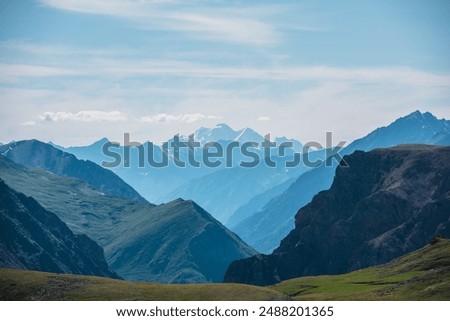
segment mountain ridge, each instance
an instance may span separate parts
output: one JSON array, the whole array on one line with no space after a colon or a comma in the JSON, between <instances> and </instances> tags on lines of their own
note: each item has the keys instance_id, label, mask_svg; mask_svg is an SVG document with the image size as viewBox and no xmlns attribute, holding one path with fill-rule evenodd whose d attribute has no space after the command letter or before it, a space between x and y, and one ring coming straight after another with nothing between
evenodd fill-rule
<instances>
[{"instance_id":1,"label":"mountain ridge","mask_svg":"<svg viewBox=\"0 0 450 321\"><path fill-rule=\"evenodd\" d=\"M330 189L316 194L310 203L300 209L295 216L295 228L282 241L279 247L270 255L261 255L234 262L230 265L224 281L257 284L271 284L294 277L309 275L345 273L357 269L387 262L399 256L417 249L427 243L436 235L450 237L450 147L444 147L425 145L403 145L397 147L373 150L369 152L357 151L343 158L349 166L341 166L337 168L335 178Z\"/></svg>"},{"instance_id":2,"label":"mountain ridge","mask_svg":"<svg viewBox=\"0 0 450 321\"><path fill-rule=\"evenodd\" d=\"M0 146L0 154L19 164L30 167L35 167L44 169L61 176L75 177L87 182L100 191L109 195L147 203L143 197L114 173L88 160L80 160L71 154L60 150L50 145L37 140L24 140Z\"/></svg>"},{"instance_id":3,"label":"mountain ridge","mask_svg":"<svg viewBox=\"0 0 450 321\"><path fill-rule=\"evenodd\" d=\"M244 241L262 253L269 253L278 246L281 239L289 233L294 227L293 217L298 209L308 204L317 193L330 187L338 164L334 161L330 167L324 165L311 169L297 178L293 184L283 192L265 203L262 209L250 215L243 221L232 228ZM438 119L428 112L423 114L418 110L396 120L387 126L378 128L362 138L356 140L338 152L342 156L348 155L357 149L368 151L376 147L390 147L398 144L415 143L433 144L438 142L445 143L446 139L450 140L450 120ZM439 142L435 139L439 132L441 136ZM401 133L400 139L394 133Z\"/></svg>"}]
</instances>

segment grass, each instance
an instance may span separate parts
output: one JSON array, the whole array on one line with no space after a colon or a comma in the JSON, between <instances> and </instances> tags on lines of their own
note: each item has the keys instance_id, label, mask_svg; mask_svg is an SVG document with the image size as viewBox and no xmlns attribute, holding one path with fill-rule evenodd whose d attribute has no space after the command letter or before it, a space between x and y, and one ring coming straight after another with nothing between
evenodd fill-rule
<instances>
[{"instance_id":1,"label":"grass","mask_svg":"<svg viewBox=\"0 0 450 321\"><path fill-rule=\"evenodd\" d=\"M160 284L140 282L129 282L97 277L59 274L9 269L0 269L0 300L95 300L128 300L187 301L191 300L198 301L252 301L285 300L290 298L277 291L267 288L238 284L185 284L181 285L171 284Z\"/></svg>"},{"instance_id":2,"label":"grass","mask_svg":"<svg viewBox=\"0 0 450 321\"><path fill-rule=\"evenodd\" d=\"M271 287L273 289L288 295L295 300L450 300L450 240L440 239L435 239L433 243L417 251L402 257L387 264L364 269L341 275L332 275L297 278L285 281Z\"/></svg>"},{"instance_id":3,"label":"grass","mask_svg":"<svg viewBox=\"0 0 450 321\"><path fill-rule=\"evenodd\" d=\"M0 300L145 300L178 301L193 300L197 301L234 300L260 301L275 300L439 300L450 300L450 240L436 238L432 243L417 251L386 264L356 271L347 274L305 277L288 280L270 287L261 287L238 284L195 284L177 285L136 282L129 282L104 278L8 269L0 269Z\"/></svg>"}]
</instances>

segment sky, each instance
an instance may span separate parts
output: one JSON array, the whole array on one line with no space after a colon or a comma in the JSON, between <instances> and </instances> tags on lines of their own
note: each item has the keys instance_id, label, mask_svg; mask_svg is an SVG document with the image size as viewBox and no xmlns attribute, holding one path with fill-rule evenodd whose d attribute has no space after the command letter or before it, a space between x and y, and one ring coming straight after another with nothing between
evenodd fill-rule
<instances>
[{"instance_id":1,"label":"sky","mask_svg":"<svg viewBox=\"0 0 450 321\"><path fill-rule=\"evenodd\" d=\"M225 123L236 129L250 127L261 133L298 139L302 142L315 141L325 143L325 133L331 131L335 140L351 141L416 110L429 111L439 118L450 119L450 0L430 0L278 1L126 0L0 0L0 142L34 138L67 146L87 145L103 137L121 142L126 131L134 141L144 142L148 140L161 143L177 133L188 134L200 127L212 127L218 123Z\"/></svg>"}]
</instances>

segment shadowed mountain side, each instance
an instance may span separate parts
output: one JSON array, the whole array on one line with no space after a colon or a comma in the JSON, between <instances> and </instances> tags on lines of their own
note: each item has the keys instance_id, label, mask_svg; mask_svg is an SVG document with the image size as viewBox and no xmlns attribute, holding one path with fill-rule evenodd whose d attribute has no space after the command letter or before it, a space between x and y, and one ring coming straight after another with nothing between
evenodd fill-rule
<instances>
[{"instance_id":1,"label":"shadowed mountain side","mask_svg":"<svg viewBox=\"0 0 450 321\"><path fill-rule=\"evenodd\" d=\"M378 149L367 153L358 151L344 158L349 167L338 167L331 189L320 193L313 198L312 202L299 210L296 216L296 227L281 243L279 247L270 255L262 255L231 263L224 281L257 284L272 284L290 278L307 275L332 274L343 273L365 267L387 262L399 256L417 249L429 242L435 235L450 236L450 147L442 147L422 145L406 145L388 149Z\"/></svg>"},{"instance_id":2,"label":"shadowed mountain side","mask_svg":"<svg viewBox=\"0 0 450 321\"><path fill-rule=\"evenodd\" d=\"M104 256L103 250L100 246L85 235L76 235L54 214L45 210L33 199L13 190L0 179L0 266L24 269L30 269L51 272L103 276L118 278L117 274L110 270Z\"/></svg>"}]
</instances>

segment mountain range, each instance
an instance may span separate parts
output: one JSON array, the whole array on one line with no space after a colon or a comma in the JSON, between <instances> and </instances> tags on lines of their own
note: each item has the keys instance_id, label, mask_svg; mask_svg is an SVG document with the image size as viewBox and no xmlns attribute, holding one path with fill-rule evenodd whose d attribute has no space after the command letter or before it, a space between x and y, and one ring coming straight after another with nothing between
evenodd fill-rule
<instances>
[{"instance_id":1,"label":"mountain range","mask_svg":"<svg viewBox=\"0 0 450 321\"><path fill-rule=\"evenodd\" d=\"M260 285L273 284L291 278L308 275L339 274L387 262L404 254L414 251L431 241L434 236L450 237L450 147L444 147L424 145L402 145L393 148L377 149L370 152L356 151L343 159L348 166L339 166L330 189L317 194L310 203L299 210L295 217L295 228L282 241L279 247L270 255L260 255L234 262L230 266L225 277L225 282L250 283Z\"/></svg>"},{"instance_id":2,"label":"mountain range","mask_svg":"<svg viewBox=\"0 0 450 321\"><path fill-rule=\"evenodd\" d=\"M271 194L271 199L267 198L265 205L246 205L250 208L260 208L255 212L247 215L245 219L231 227L244 241L262 253L269 253L279 245L281 240L295 227L293 217L297 210L309 203L316 194L323 190L327 190L331 186L338 163L334 160L330 166L323 165L319 167L311 169L297 178L288 188L278 195ZM400 144L445 144L450 138L450 120L439 119L427 112L416 111L408 115L400 118L387 126L379 128L373 131L366 136L353 142L338 152L342 156L348 155L356 150L369 151L375 148L391 147Z\"/></svg>"},{"instance_id":3,"label":"mountain range","mask_svg":"<svg viewBox=\"0 0 450 321\"><path fill-rule=\"evenodd\" d=\"M177 156L153 144L131 149L132 163L130 167L119 166L110 170L99 165L104 159L102 147L110 141L104 138L90 146L66 148L33 140L14 142L0 146L0 177L6 197L0 208L7 232L1 240L1 264L12 267L69 273L121 277L127 280L173 283L219 282L223 280L257 284L270 284L289 278L304 275L345 273L352 270L385 262L424 245L435 234L448 235L448 165L448 148L435 146L448 144L450 136L450 122L427 113L416 111L355 141L338 152L351 167L341 166L330 157L331 163L310 169L305 166L290 168L283 165L303 146L298 142L284 155L272 154L272 159L278 161L274 169L262 163L252 168L243 168L238 164L247 157L234 150L234 160L229 168L223 164L216 168L190 166L183 168L176 165L177 160L187 161L189 157L186 148ZM203 147L211 140L216 140L224 149L228 144L265 138L249 128L237 131L224 124L210 128L201 128L193 134ZM161 168L137 166L137 155L143 151L145 155L151 147L157 157L169 156L169 166ZM309 154L323 160L328 151L322 148ZM265 151L256 145L252 150L263 160ZM195 149L196 160L203 156L205 149ZM147 199L156 199L159 205L152 204ZM119 146L116 151L123 153L125 147ZM417 144L392 148L399 144ZM61 244L62 254L54 244ZM76 269L72 257L81 267ZM287 138L276 138L280 143ZM146 199L139 194L144 190Z\"/></svg>"},{"instance_id":4,"label":"mountain range","mask_svg":"<svg viewBox=\"0 0 450 321\"><path fill-rule=\"evenodd\" d=\"M230 262L237 259L247 257L256 253L203 209L191 201L177 200L158 206L143 201L109 195L101 191L87 181L76 177L60 176L41 168L25 167L6 158L10 155L16 162L28 163L28 159L39 158L41 154L53 155L53 164L65 164L65 159L75 157L61 152L52 146L41 142L23 141L7 146L7 153L0 157L0 178L17 191L34 198L47 210L54 213L76 234L86 234L104 248L106 260L111 268L125 279L172 283L205 282L218 282L222 280L224 273ZM92 177L98 177L97 170L101 173L106 170L90 163L72 161L74 174L87 172L86 165L92 172ZM20 155L25 155L25 160L21 162ZM33 156L35 150L39 151L37 155ZM33 148L38 143L39 149Z\"/></svg>"},{"instance_id":5,"label":"mountain range","mask_svg":"<svg viewBox=\"0 0 450 321\"><path fill-rule=\"evenodd\" d=\"M282 164L291 159L294 152L301 152L302 144L296 140L283 137L277 137L272 140L278 144L288 142L292 143L292 148L287 148L284 152L285 156L280 156L277 149L272 148L272 158L281 165L274 168L266 166L263 161L265 155L261 144L265 138L250 128L235 130L225 124L219 124L211 128L200 128L192 134L195 141L200 143L200 147L194 150L195 160L202 160L206 143L215 142L221 145L225 153L228 145L237 142L241 144L252 141L261 145L251 150L261 159L259 165L250 169L239 166L241 161L248 161L248 157L244 156L239 150L232 150L233 159L228 167L224 157L219 167L208 167L201 163L199 167L191 166L188 162L187 149L181 149L179 159L187 163L185 168L176 166L172 149L168 147L168 166L160 168L150 167L145 161L143 167L138 166L138 150L134 147L130 149L130 155L131 163L129 167L122 165L110 169L123 179L148 200L154 203L164 203L176 198L193 199L223 224L229 226L228 219L239 207L244 205L253 197L293 177L297 177L306 170L306 167L286 168ZM81 159L89 160L101 165L103 161L110 160L103 154L102 146L110 140L103 138L91 145L83 147L72 147L66 148L55 145L54 146ZM151 147L155 160L161 160L164 152L161 146L150 144L146 141L143 145L143 155L147 155ZM323 158L324 151L315 151L315 158ZM125 155L123 145L115 150L121 155ZM188 141L188 136L179 136L180 141ZM240 186L239 191L231 186ZM172 138L167 140L170 145Z\"/></svg>"}]
</instances>

